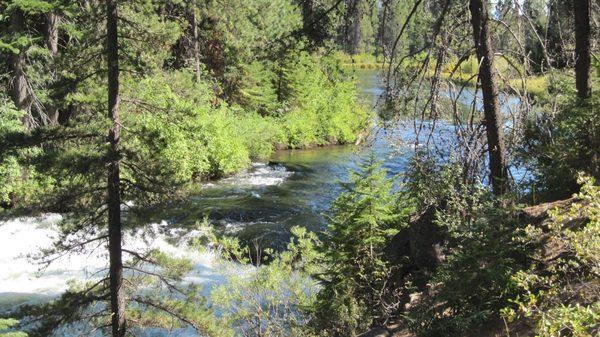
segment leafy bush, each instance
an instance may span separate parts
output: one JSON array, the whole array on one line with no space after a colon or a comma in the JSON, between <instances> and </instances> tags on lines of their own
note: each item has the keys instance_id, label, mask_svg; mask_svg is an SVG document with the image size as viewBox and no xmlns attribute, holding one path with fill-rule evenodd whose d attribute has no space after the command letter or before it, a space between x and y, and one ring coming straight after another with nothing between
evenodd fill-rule
<instances>
[{"instance_id":1,"label":"leafy bush","mask_svg":"<svg viewBox=\"0 0 600 337\"><path fill-rule=\"evenodd\" d=\"M10 331L8 330L12 328L17 325L18 325L19 322L17 320L9 318L8 319L2 318L0 318L0 337L25 337L29 336L26 333L17 331Z\"/></svg>"},{"instance_id":2,"label":"leafy bush","mask_svg":"<svg viewBox=\"0 0 600 337\"><path fill-rule=\"evenodd\" d=\"M16 157L12 155L7 156L3 154L0 163L0 203L7 204L11 201L11 196L19 189L18 186L21 179L21 169ZM23 113L15 109L13 105L8 103L7 101L3 101L0 113L0 133L4 134L17 131L24 129L21 122L21 118Z\"/></svg>"},{"instance_id":3,"label":"leafy bush","mask_svg":"<svg viewBox=\"0 0 600 337\"><path fill-rule=\"evenodd\" d=\"M248 165L251 159L267 159L275 147L303 147L336 143L352 142L365 125L367 114L357 101L356 89L352 83L342 83L342 77L330 82L317 62L305 55L306 62L299 66L291 64L289 79L292 90L291 98L286 104L292 106L291 111L282 114L268 113L264 110L277 105L270 96L264 99L254 97L248 107L231 107L215 97L209 83L195 83L190 74L179 72L127 82L125 96L130 98L125 100L123 117L129 127L124 130L124 138L129 154L148 165L160 167L159 171L177 183L191 180L195 177L218 177L236 172ZM265 81L256 90L269 85ZM263 113L245 109L255 108ZM260 110L256 104L263 105Z\"/></svg>"},{"instance_id":4,"label":"leafy bush","mask_svg":"<svg viewBox=\"0 0 600 337\"><path fill-rule=\"evenodd\" d=\"M355 141L359 132L366 127L369 116L364 107L359 104L354 83L345 78L339 71L318 62L313 55L301 54L298 63L289 69L286 75L286 81L289 88L289 104L291 111L283 117L283 125L288 145L294 148L337 143L343 144Z\"/></svg>"},{"instance_id":5,"label":"leafy bush","mask_svg":"<svg viewBox=\"0 0 600 337\"><path fill-rule=\"evenodd\" d=\"M209 296L212 309L217 312L227 325L235 330L241 336L307 336L306 324L312 317L308 309L314 304L316 294L319 288L317 281L309 276L318 272L319 267L317 262L320 258L318 248L321 244L315 233L309 232L304 227L291 227L292 237L285 250L279 253L267 248L260 254L266 254L263 259L253 257L257 252L255 247L242 244L238 238L217 235L206 218L198 225L199 231L204 234L195 238L192 244L202 251L210 247L219 253L219 264L242 263L246 266L235 266L243 271L228 277L228 282L214 288ZM259 265L262 260L269 260L268 264ZM254 261L257 265L249 265Z\"/></svg>"},{"instance_id":6,"label":"leafy bush","mask_svg":"<svg viewBox=\"0 0 600 337\"><path fill-rule=\"evenodd\" d=\"M159 180L166 186L184 185L196 179L217 178L237 172L247 167L251 160L266 160L275 148L293 148L353 142L366 126L368 115L358 101L356 86L327 61L305 53L291 53L281 60L254 62L243 67L246 75L242 80L238 97L230 100L240 105L230 105L223 101L218 83L205 73L199 82L189 70L160 71L156 68L141 76L127 74L121 75L122 101L121 107L123 168L122 172L125 184L150 188ZM45 193L53 186L64 192L90 189L90 183L80 172L89 172L94 167L98 176L102 170L99 166L106 149L102 139L107 128L105 114L105 91L94 76L80 82L77 90L69 94L62 104L77 107L67 125L40 128L33 134L27 134L20 120L22 115L4 96L0 97L0 137L18 133L35 144L45 143L43 148L24 144L27 150L5 151L0 159L0 203L1 207L22 206L34 206L36 195L45 195L46 200L56 199L58 207L53 210L68 211L65 202L73 196ZM157 55L145 55L150 51L143 49L147 64L161 64L160 60L149 61ZM169 30L161 38L172 42L177 32ZM152 181L138 181L143 177L150 177L150 173L161 177ZM80 136L87 141L76 141Z\"/></svg>"},{"instance_id":7,"label":"leafy bush","mask_svg":"<svg viewBox=\"0 0 600 337\"><path fill-rule=\"evenodd\" d=\"M508 291L510 278L514 273L526 267L525 263L527 254L530 248L524 243L514 240L518 222L512 209L504 207L494 200L485 186L462 183L463 174L459 166L448 164L424 173L410 175L412 180L409 184L412 190L422 191L416 195L419 205L438 205L439 209L436 213L436 224L446 233L447 243L444 249L445 258L430 277L426 279L427 289L422 289L422 299L412 304L406 315L406 324L420 336L461 336L499 316L500 311L511 297ZM430 174L438 178L429 179Z\"/></svg>"},{"instance_id":8,"label":"leafy bush","mask_svg":"<svg viewBox=\"0 0 600 337\"><path fill-rule=\"evenodd\" d=\"M549 213L550 219L534 226L525 224L511 205L494 200L484 188L470 185L463 187L455 179L461 176L460 169L432 169L428 171L410 175L409 188L418 191L416 198L419 204L437 203L444 210L437 212L437 224L448 232L448 242L445 248L446 258L427 282L426 290L422 289L421 298L409 307L404 320L410 329L422 336L454 335L461 336L483 327L491 327L503 317L507 323L506 329L512 329L514 320L533 322L538 336L593 336L597 333L598 301L600 294L597 278L600 268L600 203L600 190L591 177L580 180L582 188L574 203L566 209L557 209ZM420 179L431 183L427 185L419 183ZM436 179L426 178L434 174Z\"/></svg>"},{"instance_id":9,"label":"leafy bush","mask_svg":"<svg viewBox=\"0 0 600 337\"><path fill-rule=\"evenodd\" d=\"M570 336L579 337L590 337L597 336L598 330L597 324L600 320L600 304L596 303L589 306L583 307L578 305L572 306L561 305L542 313L537 332L540 337Z\"/></svg>"},{"instance_id":10,"label":"leafy bush","mask_svg":"<svg viewBox=\"0 0 600 337\"><path fill-rule=\"evenodd\" d=\"M279 110L282 109L282 105L279 101L278 92L278 77L273 68L277 66L277 64L256 61L244 67L244 76L241 82L241 86L237 100L243 106L247 109L253 112L257 112L263 115L276 115Z\"/></svg>"}]
</instances>

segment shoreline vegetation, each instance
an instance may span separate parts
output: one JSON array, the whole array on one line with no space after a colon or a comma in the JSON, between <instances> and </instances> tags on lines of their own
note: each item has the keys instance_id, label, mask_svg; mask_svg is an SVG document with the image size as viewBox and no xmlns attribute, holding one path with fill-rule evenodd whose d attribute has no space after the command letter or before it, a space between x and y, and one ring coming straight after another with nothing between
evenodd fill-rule
<instances>
[{"instance_id":1,"label":"shoreline vegetation","mask_svg":"<svg viewBox=\"0 0 600 337\"><path fill-rule=\"evenodd\" d=\"M274 150L311 148L328 145L354 144L369 125L372 113L359 99L355 81L351 75L336 69L337 59L325 56L321 57L304 53L296 56L283 64L278 84L285 87L285 94L277 95L272 80L263 80L277 75L265 65L252 65L246 69L245 75L248 79L232 104L221 98L207 75L208 81L196 81L190 71L165 72L138 79L123 75L122 123L124 128L122 137L129 150L153 163L175 183L212 180L232 175L248 167L251 162L268 160ZM41 153L37 150L32 153L17 152L0 164L0 178L7 182L0 191L0 202L6 206L31 202L58 187L56 181L38 173L30 165L28 174L23 176L20 161L37 162ZM8 99L2 98L0 102L0 132L27 132L20 123L23 116ZM80 93L71 98L83 106L93 104L94 94ZM58 130L53 125L40 129L42 133ZM8 148L11 142L10 136L4 139ZM169 111L169 114L156 114L155 111ZM28 132L28 137L42 137Z\"/></svg>"},{"instance_id":2,"label":"shoreline vegetation","mask_svg":"<svg viewBox=\"0 0 600 337\"><path fill-rule=\"evenodd\" d=\"M205 151L202 146L215 151L214 157L207 160L212 163L208 171L196 173L201 177L216 178L234 173L245 168L254 160L267 160L275 150L312 148L321 146L350 144L355 142L368 124L371 114L359 99L355 81L350 75L337 71L329 64L334 61L327 59L321 60L316 56L304 54L299 59L286 65L281 81L287 87L285 98L269 97L262 93L271 91L270 83L255 83L241 89L241 104L228 104L214 95L209 85L189 83L183 87L196 88L196 92L178 90L185 81L178 77L165 80L157 92L137 92L132 95L147 97L159 95L173 95L174 99L181 100L184 105L195 102L193 109L204 110L198 114L196 124L208 123L215 128L213 137L208 137L196 150ZM251 78L261 78L267 70L250 68L247 76ZM166 83L181 83L176 86L171 86Z\"/></svg>"},{"instance_id":3,"label":"shoreline vegetation","mask_svg":"<svg viewBox=\"0 0 600 337\"><path fill-rule=\"evenodd\" d=\"M572 71L563 69L550 71L544 74L536 74L524 75L524 70L517 60L512 60L504 56L496 58L496 68L500 77L499 89L503 91L518 94L526 93L532 98L542 103L548 103L554 90L553 84L558 81L572 80L574 75ZM457 67L457 59L448 62L443 66L440 75L441 81L449 81L457 85L463 85L473 89L477 84L477 61L475 57L471 56ZM365 53L352 55L337 51L334 55L345 69L360 70L372 69L377 70L383 70L388 64L384 61L383 57ZM405 73L411 70L416 70L425 56L418 56L405 63L401 72ZM435 64L431 63L425 73L425 78L430 79L435 75ZM600 74L596 71L591 73L593 78L599 78Z\"/></svg>"},{"instance_id":4,"label":"shoreline vegetation","mask_svg":"<svg viewBox=\"0 0 600 337\"><path fill-rule=\"evenodd\" d=\"M350 69L376 69L380 70L384 69L385 64L382 56L378 56L364 53L352 55L342 52L336 52L334 55L340 62L343 67Z\"/></svg>"}]
</instances>

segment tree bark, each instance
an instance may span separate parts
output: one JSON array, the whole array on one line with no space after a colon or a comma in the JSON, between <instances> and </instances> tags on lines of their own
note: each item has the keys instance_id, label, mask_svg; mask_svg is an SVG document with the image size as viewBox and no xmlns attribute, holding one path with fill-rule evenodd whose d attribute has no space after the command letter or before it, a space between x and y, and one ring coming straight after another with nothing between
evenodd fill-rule
<instances>
[{"instance_id":1,"label":"tree bark","mask_svg":"<svg viewBox=\"0 0 600 337\"><path fill-rule=\"evenodd\" d=\"M314 7L313 1L315 0L302 0L301 3L302 16L303 24L303 28L304 32L311 36L310 32L312 31L313 17L313 5Z\"/></svg>"},{"instance_id":2,"label":"tree bark","mask_svg":"<svg viewBox=\"0 0 600 337\"><path fill-rule=\"evenodd\" d=\"M361 32L360 30L361 8L360 9L361 4L360 0L348 0L347 3L346 32L345 30L346 50L349 55L354 55L359 53Z\"/></svg>"},{"instance_id":3,"label":"tree bark","mask_svg":"<svg viewBox=\"0 0 600 337\"><path fill-rule=\"evenodd\" d=\"M589 98L591 94L591 80L590 76L591 62L591 48L590 43L591 38L590 17L590 0L574 0L575 31L576 39L575 55L576 61L575 67L576 75L576 85L579 98L584 99Z\"/></svg>"},{"instance_id":4,"label":"tree bark","mask_svg":"<svg viewBox=\"0 0 600 337\"><path fill-rule=\"evenodd\" d=\"M25 126L29 129L34 125L29 111L28 85L24 70L25 64L25 50L21 48L17 53L11 52L9 59L9 64L12 71L11 94L15 106L19 109L27 112L23 119ZM18 8L14 8L11 14L10 23L11 31L15 38L20 36L24 31L25 19L22 10Z\"/></svg>"},{"instance_id":5,"label":"tree bark","mask_svg":"<svg viewBox=\"0 0 600 337\"><path fill-rule=\"evenodd\" d=\"M561 69L565 67L567 62L565 55L564 45L561 34L561 31L563 27L561 23L561 15L564 10L564 5L560 2L565 0L554 0L550 2L548 9L548 20L546 38L547 51L553 63L551 66L555 68Z\"/></svg>"},{"instance_id":6,"label":"tree bark","mask_svg":"<svg viewBox=\"0 0 600 337\"><path fill-rule=\"evenodd\" d=\"M54 11L50 11L50 12L46 14L45 35L45 42L48 49L52 58L54 58L58 51L58 22L59 17Z\"/></svg>"},{"instance_id":7,"label":"tree bark","mask_svg":"<svg viewBox=\"0 0 600 337\"><path fill-rule=\"evenodd\" d=\"M195 79L197 82L200 81L201 75L200 66L199 43L198 27L196 15L195 11L192 9L191 19L190 23L192 27L192 34L193 42L192 40L193 48L193 52L195 72Z\"/></svg>"},{"instance_id":8,"label":"tree bark","mask_svg":"<svg viewBox=\"0 0 600 337\"><path fill-rule=\"evenodd\" d=\"M489 31L489 27L488 4L486 0L470 0L469 8L472 16L471 21L473 28L474 39L477 55L479 62L479 78L481 85L483 95L484 115L484 121L486 128L488 147L490 176L490 180L494 194L498 196L502 195L508 191L508 175L506 155L504 140L502 118L499 104L498 91L494 66L494 58Z\"/></svg>"},{"instance_id":9,"label":"tree bark","mask_svg":"<svg viewBox=\"0 0 600 337\"><path fill-rule=\"evenodd\" d=\"M107 27L107 50L108 72L108 115L112 122L108 135L110 145L108 153L107 191L109 246L109 271L112 332L113 337L125 337L126 326L125 313L125 302L123 290L122 236L120 205L121 205L119 154L120 140L119 93L118 29L117 0L107 0L106 5Z\"/></svg>"},{"instance_id":10,"label":"tree bark","mask_svg":"<svg viewBox=\"0 0 600 337\"><path fill-rule=\"evenodd\" d=\"M45 34L44 34L46 46L50 54L51 62L52 63L50 67L52 80L54 81L56 77L56 70L54 65L55 59L58 53L58 28L59 16L53 11L46 14ZM56 125L59 123L59 112L57 106L51 102L46 107L48 117L51 124Z\"/></svg>"}]
</instances>

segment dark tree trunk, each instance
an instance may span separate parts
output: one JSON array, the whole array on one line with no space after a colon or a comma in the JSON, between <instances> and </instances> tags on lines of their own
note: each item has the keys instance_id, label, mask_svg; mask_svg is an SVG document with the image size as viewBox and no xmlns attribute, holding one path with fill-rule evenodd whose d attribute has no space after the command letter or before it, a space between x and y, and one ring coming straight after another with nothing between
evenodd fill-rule
<instances>
[{"instance_id":1,"label":"dark tree trunk","mask_svg":"<svg viewBox=\"0 0 600 337\"><path fill-rule=\"evenodd\" d=\"M590 77L591 61L591 49L590 45L591 39L590 16L590 0L574 0L575 31L576 39L575 55L576 61L575 67L576 73L576 85L579 98L585 99L591 96L591 81Z\"/></svg>"},{"instance_id":2,"label":"dark tree trunk","mask_svg":"<svg viewBox=\"0 0 600 337\"><path fill-rule=\"evenodd\" d=\"M350 42L351 54L358 54L360 51L361 29L361 7L360 0L354 0L354 10L353 10Z\"/></svg>"},{"instance_id":3,"label":"dark tree trunk","mask_svg":"<svg viewBox=\"0 0 600 337\"><path fill-rule=\"evenodd\" d=\"M58 26L59 16L54 12L52 11L46 14L45 34L45 40L46 46L50 54L52 64L51 67L51 74L52 80L55 80L56 74L54 64L58 51ZM46 108L50 124L55 124L55 125L59 123L59 112L57 106L50 102Z\"/></svg>"},{"instance_id":4,"label":"dark tree trunk","mask_svg":"<svg viewBox=\"0 0 600 337\"><path fill-rule=\"evenodd\" d=\"M302 15L303 32L313 47L321 45L325 39L329 38L329 30L328 26L330 22L328 17L323 15L322 9L316 0L300 0L301 11ZM346 36L343 36L344 42L346 44Z\"/></svg>"},{"instance_id":5,"label":"dark tree trunk","mask_svg":"<svg viewBox=\"0 0 600 337\"><path fill-rule=\"evenodd\" d=\"M11 90L11 96L16 107L27 112L23 120L24 125L29 129L33 126L33 122L29 113L29 101L27 83L24 69L25 65L25 49L19 49L18 53L10 53L9 62L12 73ZM25 21L23 12L18 7L12 10L10 22L11 30L15 37L23 34Z\"/></svg>"},{"instance_id":6,"label":"dark tree trunk","mask_svg":"<svg viewBox=\"0 0 600 337\"><path fill-rule=\"evenodd\" d=\"M301 5L303 25L303 29L304 31L308 36L312 36L313 15L314 7L313 0L303 0L302 2L301 0Z\"/></svg>"},{"instance_id":7,"label":"dark tree trunk","mask_svg":"<svg viewBox=\"0 0 600 337\"><path fill-rule=\"evenodd\" d=\"M45 42L47 47L50 52L51 57L54 58L58 51L58 26L59 16L54 12L52 11L46 14L45 35Z\"/></svg>"},{"instance_id":8,"label":"dark tree trunk","mask_svg":"<svg viewBox=\"0 0 600 337\"><path fill-rule=\"evenodd\" d=\"M360 32L360 18L361 20L360 0L347 0L347 7L345 35L346 52L352 55L356 55L359 51L361 30Z\"/></svg>"},{"instance_id":9,"label":"dark tree trunk","mask_svg":"<svg viewBox=\"0 0 600 337\"><path fill-rule=\"evenodd\" d=\"M498 89L495 76L494 63L494 58L489 31L489 27L488 4L486 0L470 0L469 6L472 18L471 19L477 56L480 64L479 73L479 78L482 88L484 108L484 120L487 134L489 158L490 177L493 193L498 196L503 194L508 191L508 185L507 164L504 140L502 120L498 96Z\"/></svg>"},{"instance_id":10,"label":"dark tree trunk","mask_svg":"<svg viewBox=\"0 0 600 337\"><path fill-rule=\"evenodd\" d=\"M117 27L118 23L117 8L117 0L107 0L106 5L107 27L107 49L108 71L108 115L112 121L112 125L109 131L108 138L110 145L108 157L107 192L108 216L109 247L110 263L109 268L112 333L113 337L124 337L126 328L125 313L125 302L123 288L122 236L120 206L121 202L119 160L120 127L119 106L119 83L118 40Z\"/></svg>"},{"instance_id":11,"label":"dark tree trunk","mask_svg":"<svg viewBox=\"0 0 600 337\"><path fill-rule=\"evenodd\" d=\"M201 77L200 66L199 44L198 25L196 17L196 13L192 10L191 18L190 23L192 27L192 37L193 53L195 72L195 81L199 81Z\"/></svg>"},{"instance_id":12,"label":"dark tree trunk","mask_svg":"<svg viewBox=\"0 0 600 337\"><path fill-rule=\"evenodd\" d=\"M546 40L547 50L553 63L551 66L555 68L561 69L566 66L566 60L563 40L561 34L563 25L561 23L561 15L564 9L564 5L559 1L563 0L555 0L550 2L548 14L548 26L546 36Z\"/></svg>"}]
</instances>

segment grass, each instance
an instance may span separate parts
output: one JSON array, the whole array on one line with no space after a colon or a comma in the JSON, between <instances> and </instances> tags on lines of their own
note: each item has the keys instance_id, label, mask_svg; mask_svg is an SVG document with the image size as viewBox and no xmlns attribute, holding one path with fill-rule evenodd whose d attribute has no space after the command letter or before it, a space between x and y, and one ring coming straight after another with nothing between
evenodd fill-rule
<instances>
[{"instance_id":1,"label":"grass","mask_svg":"<svg viewBox=\"0 0 600 337\"><path fill-rule=\"evenodd\" d=\"M498 57L495 61L495 66L499 76L499 86L501 90L522 92L523 90L533 98L545 101L549 99L548 88L548 75L538 75L526 76L523 81L521 77L523 71L516 61ZM477 85L477 76L478 64L475 56L471 56L468 60L464 61L458 69L452 75L452 72L457 60L451 60L443 69L441 73L441 79L451 81L458 84L473 87ZM426 76L431 77L434 73L433 65L427 72Z\"/></svg>"},{"instance_id":2,"label":"grass","mask_svg":"<svg viewBox=\"0 0 600 337\"><path fill-rule=\"evenodd\" d=\"M360 54L352 55L342 52L336 52L335 57L340 63L343 67L355 69L383 69L384 66L383 57L364 53Z\"/></svg>"},{"instance_id":3,"label":"grass","mask_svg":"<svg viewBox=\"0 0 600 337\"><path fill-rule=\"evenodd\" d=\"M534 99L541 102L548 102L551 98L553 75L549 74L525 76L522 80L521 75L525 72L520 61L506 57L495 57L495 67L499 74L499 90L524 92ZM441 80L450 81L456 84L475 87L477 83L477 77L478 63L476 57L473 55L466 60L452 73L457 62L456 58L450 59L443 67L440 76ZM343 67L354 69L383 69L386 65L382 57L364 53L353 55L338 51L334 56ZM415 59L406 61L404 67L407 71L411 69L416 69L424 58L424 55L417 55ZM592 78L600 78L600 55L593 55L593 61ZM560 70L554 73L561 77L566 78L575 77L567 70ZM435 62L431 62L426 72L426 77L431 78L434 74Z\"/></svg>"},{"instance_id":4,"label":"grass","mask_svg":"<svg viewBox=\"0 0 600 337\"><path fill-rule=\"evenodd\" d=\"M523 81L521 77L523 71L518 62L503 57L495 58L495 67L499 74L499 85L501 90L512 91L524 91L535 99L546 100L549 98L548 89L548 79L547 75L540 75L526 76ZM451 60L441 73L442 80L449 80L461 85L465 85L473 87L477 84L477 76L478 64L475 56L471 56L468 60L464 61L458 69L451 75L452 69L458 60ZM428 71L428 76L433 76L433 68Z\"/></svg>"}]
</instances>

